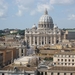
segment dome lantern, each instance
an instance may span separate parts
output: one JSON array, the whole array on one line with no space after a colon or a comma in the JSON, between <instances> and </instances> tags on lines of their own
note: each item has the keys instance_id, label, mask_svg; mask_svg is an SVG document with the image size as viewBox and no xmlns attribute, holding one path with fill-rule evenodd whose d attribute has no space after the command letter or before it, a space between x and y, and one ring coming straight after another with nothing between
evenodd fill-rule
<instances>
[{"instance_id":1,"label":"dome lantern","mask_svg":"<svg viewBox=\"0 0 75 75\"><path fill-rule=\"evenodd\" d=\"M48 12L46 8L44 14L47 15L48 15Z\"/></svg>"}]
</instances>

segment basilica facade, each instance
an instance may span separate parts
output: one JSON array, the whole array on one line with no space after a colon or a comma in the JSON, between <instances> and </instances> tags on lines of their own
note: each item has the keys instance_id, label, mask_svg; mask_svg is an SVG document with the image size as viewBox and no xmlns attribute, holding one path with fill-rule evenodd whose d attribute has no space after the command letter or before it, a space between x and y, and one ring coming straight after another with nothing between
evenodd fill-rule
<instances>
[{"instance_id":1,"label":"basilica facade","mask_svg":"<svg viewBox=\"0 0 75 75\"><path fill-rule=\"evenodd\" d=\"M30 46L34 46L37 45L38 46L50 44L51 45L52 44L56 44L60 42L62 40L61 35L61 31L58 27L54 25L52 17L48 15L48 11L46 10L45 9L44 13L40 18L38 23L38 27L34 24L31 29L26 29L25 32L25 39L26 43Z\"/></svg>"}]
</instances>

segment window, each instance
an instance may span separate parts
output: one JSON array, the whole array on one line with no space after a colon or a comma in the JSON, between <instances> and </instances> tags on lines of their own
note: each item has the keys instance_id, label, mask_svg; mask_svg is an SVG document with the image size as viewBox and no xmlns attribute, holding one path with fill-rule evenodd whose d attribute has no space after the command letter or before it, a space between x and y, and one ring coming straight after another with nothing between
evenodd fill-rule
<instances>
[{"instance_id":1,"label":"window","mask_svg":"<svg viewBox=\"0 0 75 75\"><path fill-rule=\"evenodd\" d=\"M70 58L68 61L70 62Z\"/></svg>"},{"instance_id":2,"label":"window","mask_svg":"<svg viewBox=\"0 0 75 75\"><path fill-rule=\"evenodd\" d=\"M70 75L73 75L71 72Z\"/></svg>"},{"instance_id":3,"label":"window","mask_svg":"<svg viewBox=\"0 0 75 75\"><path fill-rule=\"evenodd\" d=\"M53 72L51 72L51 75L53 75Z\"/></svg>"},{"instance_id":4,"label":"window","mask_svg":"<svg viewBox=\"0 0 75 75\"><path fill-rule=\"evenodd\" d=\"M4 75L4 73L1 74Z\"/></svg>"},{"instance_id":5,"label":"window","mask_svg":"<svg viewBox=\"0 0 75 75\"><path fill-rule=\"evenodd\" d=\"M23 57L23 54L22 55Z\"/></svg>"},{"instance_id":6,"label":"window","mask_svg":"<svg viewBox=\"0 0 75 75\"><path fill-rule=\"evenodd\" d=\"M59 62L58 65L60 64Z\"/></svg>"},{"instance_id":7,"label":"window","mask_svg":"<svg viewBox=\"0 0 75 75\"><path fill-rule=\"evenodd\" d=\"M72 62L74 62L74 59L72 59Z\"/></svg>"},{"instance_id":8,"label":"window","mask_svg":"<svg viewBox=\"0 0 75 75\"><path fill-rule=\"evenodd\" d=\"M56 65L56 63L53 64Z\"/></svg>"},{"instance_id":9,"label":"window","mask_svg":"<svg viewBox=\"0 0 75 75\"><path fill-rule=\"evenodd\" d=\"M60 64L63 65L63 63Z\"/></svg>"},{"instance_id":10,"label":"window","mask_svg":"<svg viewBox=\"0 0 75 75\"><path fill-rule=\"evenodd\" d=\"M43 26L46 27L46 25Z\"/></svg>"},{"instance_id":11,"label":"window","mask_svg":"<svg viewBox=\"0 0 75 75\"><path fill-rule=\"evenodd\" d=\"M23 48L21 52L22 54L23 52Z\"/></svg>"},{"instance_id":12,"label":"window","mask_svg":"<svg viewBox=\"0 0 75 75\"><path fill-rule=\"evenodd\" d=\"M45 75L47 75L47 72L45 72Z\"/></svg>"},{"instance_id":13,"label":"window","mask_svg":"<svg viewBox=\"0 0 75 75\"><path fill-rule=\"evenodd\" d=\"M63 61L63 59L60 60Z\"/></svg>"},{"instance_id":14,"label":"window","mask_svg":"<svg viewBox=\"0 0 75 75\"><path fill-rule=\"evenodd\" d=\"M63 74L66 75L66 73Z\"/></svg>"},{"instance_id":15,"label":"window","mask_svg":"<svg viewBox=\"0 0 75 75\"><path fill-rule=\"evenodd\" d=\"M67 64L70 65L70 63Z\"/></svg>"},{"instance_id":16,"label":"window","mask_svg":"<svg viewBox=\"0 0 75 75\"><path fill-rule=\"evenodd\" d=\"M56 74L59 75L60 75L60 73Z\"/></svg>"},{"instance_id":17,"label":"window","mask_svg":"<svg viewBox=\"0 0 75 75\"><path fill-rule=\"evenodd\" d=\"M67 63L64 64L67 65Z\"/></svg>"},{"instance_id":18,"label":"window","mask_svg":"<svg viewBox=\"0 0 75 75\"><path fill-rule=\"evenodd\" d=\"M40 27L43 27L43 23L42 26Z\"/></svg>"},{"instance_id":19,"label":"window","mask_svg":"<svg viewBox=\"0 0 75 75\"><path fill-rule=\"evenodd\" d=\"M50 40L49 43L50 45Z\"/></svg>"},{"instance_id":20,"label":"window","mask_svg":"<svg viewBox=\"0 0 75 75\"><path fill-rule=\"evenodd\" d=\"M44 44L43 40L42 42L42 46Z\"/></svg>"},{"instance_id":21,"label":"window","mask_svg":"<svg viewBox=\"0 0 75 75\"><path fill-rule=\"evenodd\" d=\"M64 60L67 61L67 59Z\"/></svg>"},{"instance_id":22,"label":"window","mask_svg":"<svg viewBox=\"0 0 75 75\"><path fill-rule=\"evenodd\" d=\"M60 59L57 60L60 61Z\"/></svg>"},{"instance_id":23,"label":"window","mask_svg":"<svg viewBox=\"0 0 75 75\"><path fill-rule=\"evenodd\" d=\"M74 65L74 63L71 64Z\"/></svg>"},{"instance_id":24,"label":"window","mask_svg":"<svg viewBox=\"0 0 75 75\"><path fill-rule=\"evenodd\" d=\"M69 56L70 58L70 55Z\"/></svg>"},{"instance_id":25,"label":"window","mask_svg":"<svg viewBox=\"0 0 75 75\"><path fill-rule=\"evenodd\" d=\"M49 23L47 26L49 27Z\"/></svg>"}]
</instances>

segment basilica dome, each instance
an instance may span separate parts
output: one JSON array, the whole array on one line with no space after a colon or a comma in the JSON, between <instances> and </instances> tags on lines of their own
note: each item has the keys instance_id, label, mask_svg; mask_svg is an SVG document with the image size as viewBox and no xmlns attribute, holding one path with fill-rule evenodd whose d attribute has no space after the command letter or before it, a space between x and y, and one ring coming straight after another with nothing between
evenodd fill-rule
<instances>
[{"instance_id":1,"label":"basilica dome","mask_svg":"<svg viewBox=\"0 0 75 75\"><path fill-rule=\"evenodd\" d=\"M42 29L48 29L53 28L54 24L53 25L53 20L48 14L47 8L44 13L45 14L41 16L39 22L39 27L38 25L39 29L40 29L44 28Z\"/></svg>"},{"instance_id":2,"label":"basilica dome","mask_svg":"<svg viewBox=\"0 0 75 75\"><path fill-rule=\"evenodd\" d=\"M44 15L41 16L39 22L39 23L48 22L46 23L50 22L48 23L53 23L53 22L52 18L48 15L48 11L46 10L45 9Z\"/></svg>"}]
</instances>

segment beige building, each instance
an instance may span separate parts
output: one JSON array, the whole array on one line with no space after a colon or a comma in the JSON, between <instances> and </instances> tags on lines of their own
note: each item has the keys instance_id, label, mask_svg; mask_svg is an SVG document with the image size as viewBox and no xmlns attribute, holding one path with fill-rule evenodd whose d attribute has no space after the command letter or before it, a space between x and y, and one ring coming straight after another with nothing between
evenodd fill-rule
<instances>
[{"instance_id":1,"label":"beige building","mask_svg":"<svg viewBox=\"0 0 75 75\"><path fill-rule=\"evenodd\" d=\"M39 75L75 75L75 53L73 52L60 52L56 54L55 54L53 58L53 62L52 66L48 64L45 66L45 65L41 67L41 65L38 69L39 73Z\"/></svg>"},{"instance_id":2,"label":"beige building","mask_svg":"<svg viewBox=\"0 0 75 75\"><path fill-rule=\"evenodd\" d=\"M75 52L61 52L56 54L55 54L53 58L55 58L53 60L54 66L68 66L75 67Z\"/></svg>"},{"instance_id":3,"label":"beige building","mask_svg":"<svg viewBox=\"0 0 75 75\"><path fill-rule=\"evenodd\" d=\"M0 61L2 65L1 64L2 67L7 65L13 62L15 58L16 60L19 56L19 50L15 48L12 48L0 47L0 54L1 52L0 57Z\"/></svg>"},{"instance_id":4,"label":"beige building","mask_svg":"<svg viewBox=\"0 0 75 75\"><path fill-rule=\"evenodd\" d=\"M32 25L34 26L30 29L26 29L25 32L25 40L27 44L27 45L32 46L38 45L37 46L48 44L55 44L61 41L62 40L61 37L61 31L58 27L54 25L53 20L51 17L51 16L48 15L48 11L46 10L45 9L44 15L41 16L39 21L38 24L38 28L36 25Z\"/></svg>"}]
</instances>

